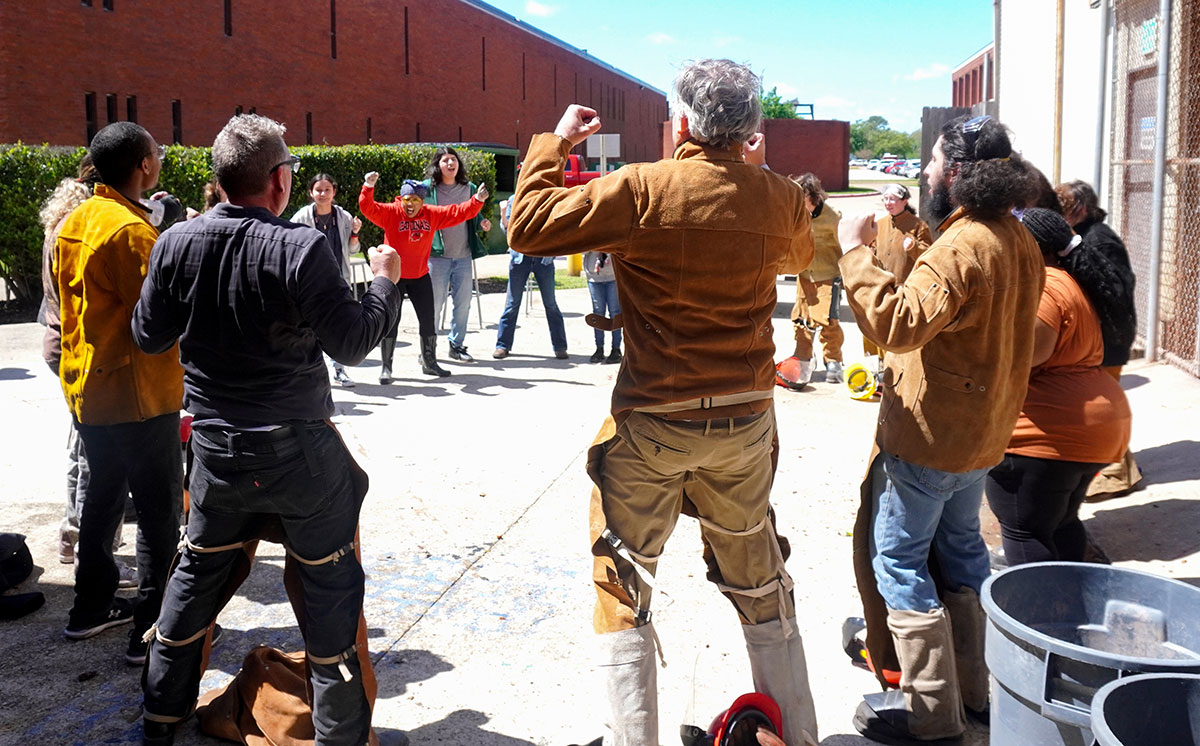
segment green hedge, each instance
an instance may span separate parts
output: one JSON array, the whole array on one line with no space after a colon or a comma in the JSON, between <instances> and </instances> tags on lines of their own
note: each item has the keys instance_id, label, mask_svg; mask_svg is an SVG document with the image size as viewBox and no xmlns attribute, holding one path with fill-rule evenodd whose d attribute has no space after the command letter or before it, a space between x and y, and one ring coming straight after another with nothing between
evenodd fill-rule
<instances>
[{"instance_id":1,"label":"green hedge","mask_svg":"<svg viewBox=\"0 0 1200 746\"><path fill-rule=\"evenodd\" d=\"M0 254L0 274L18 301L32 303L41 301L40 267L43 233L37 217L42 204L62 178L75 175L86 149L19 145L0 146ZM310 201L304 187L312 175L323 172L335 177L340 186L335 202L357 216L357 198L364 174L373 170L381 173L375 195L381 202L398 194L403 179L421 179L437 145L412 144L396 146L370 145L293 147L290 152L302 158L300 174L295 175L290 203L283 216L288 217ZM176 195L184 205L198 209L202 206L204 186L212 177L209 147L169 146L166 152L158 188ZM493 154L460 147L459 151L472 182L487 184L490 191L495 192L495 162ZM365 219L360 238L363 246L377 245L383 241L382 231ZM481 213L496 223L493 217L495 200L491 198Z\"/></svg>"}]
</instances>

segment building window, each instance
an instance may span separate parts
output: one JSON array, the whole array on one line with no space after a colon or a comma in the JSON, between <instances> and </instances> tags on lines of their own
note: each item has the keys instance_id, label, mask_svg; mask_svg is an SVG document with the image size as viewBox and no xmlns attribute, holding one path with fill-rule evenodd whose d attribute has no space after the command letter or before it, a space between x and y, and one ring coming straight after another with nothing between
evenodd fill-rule
<instances>
[{"instance_id":1,"label":"building window","mask_svg":"<svg viewBox=\"0 0 1200 746\"><path fill-rule=\"evenodd\" d=\"M421 139L421 127L420 122L417 122L415 126L415 141L420 143Z\"/></svg>"},{"instance_id":2,"label":"building window","mask_svg":"<svg viewBox=\"0 0 1200 746\"><path fill-rule=\"evenodd\" d=\"M256 114L256 107L251 106L248 113L252 115Z\"/></svg>"},{"instance_id":3,"label":"building window","mask_svg":"<svg viewBox=\"0 0 1200 746\"><path fill-rule=\"evenodd\" d=\"M458 142L463 142L463 131L461 125L458 128Z\"/></svg>"},{"instance_id":4,"label":"building window","mask_svg":"<svg viewBox=\"0 0 1200 746\"><path fill-rule=\"evenodd\" d=\"M224 36L231 37L233 32L232 23L232 0L224 0L223 4L224 8Z\"/></svg>"},{"instance_id":5,"label":"building window","mask_svg":"<svg viewBox=\"0 0 1200 746\"><path fill-rule=\"evenodd\" d=\"M481 37L481 82L482 90L486 91L486 37Z\"/></svg>"},{"instance_id":6,"label":"building window","mask_svg":"<svg viewBox=\"0 0 1200 746\"><path fill-rule=\"evenodd\" d=\"M137 100L137 96L126 96L126 106L127 120L136 123L138 119Z\"/></svg>"},{"instance_id":7,"label":"building window","mask_svg":"<svg viewBox=\"0 0 1200 746\"><path fill-rule=\"evenodd\" d=\"M557 87L557 66L556 63L553 67L553 103L556 108L558 106Z\"/></svg>"},{"instance_id":8,"label":"building window","mask_svg":"<svg viewBox=\"0 0 1200 746\"><path fill-rule=\"evenodd\" d=\"M92 4L92 0L81 0L81 5L85 7L92 7L93 3Z\"/></svg>"},{"instance_id":9,"label":"building window","mask_svg":"<svg viewBox=\"0 0 1200 746\"><path fill-rule=\"evenodd\" d=\"M107 123L111 124L112 123L118 121L118 113L117 96L111 93L106 95L106 107Z\"/></svg>"},{"instance_id":10,"label":"building window","mask_svg":"<svg viewBox=\"0 0 1200 746\"><path fill-rule=\"evenodd\" d=\"M306 112L305 120L306 134L306 145L313 145L313 137L312 114L311 112Z\"/></svg>"},{"instance_id":11,"label":"building window","mask_svg":"<svg viewBox=\"0 0 1200 746\"><path fill-rule=\"evenodd\" d=\"M171 102L172 108L172 112L173 144L183 144L182 115L181 101L176 99Z\"/></svg>"},{"instance_id":12,"label":"building window","mask_svg":"<svg viewBox=\"0 0 1200 746\"><path fill-rule=\"evenodd\" d=\"M102 6L105 11L113 11L113 4L114 0L103 0Z\"/></svg>"},{"instance_id":13,"label":"building window","mask_svg":"<svg viewBox=\"0 0 1200 746\"><path fill-rule=\"evenodd\" d=\"M373 143L372 128L372 118L367 116L366 121L366 143Z\"/></svg>"},{"instance_id":14,"label":"building window","mask_svg":"<svg viewBox=\"0 0 1200 746\"><path fill-rule=\"evenodd\" d=\"M522 86L522 101L526 100L526 94L527 90L526 85L526 54L524 51L522 54L521 78Z\"/></svg>"},{"instance_id":15,"label":"building window","mask_svg":"<svg viewBox=\"0 0 1200 746\"><path fill-rule=\"evenodd\" d=\"M409 53L409 23L408 8L406 5L404 9L403 26L404 48L405 74L406 75L410 74Z\"/></svg>"},{"instance_id":16,"label":"building window","mask_svg":"<svg viewBox=\"0 0 1200 746\"><path fill-rule=\"evenodd\" d=\"M241 105L237 105L236 107L235 105L235 116L243 114L243 108Z\"/></svg>"},{"instance_id":17,"label":"building window","mask_svg":"<svg viewBox=\"0 0 1200 746\"><path fill-rule=\"evenodd\" d=\"M332 59L337 59L336 17L336 0L330 0L330 53Z\"/></svg>"},{"instance_id":18,"label":"building window","mask_svg":"<svg viewBox=\"0 0 1200 746\"><path fill-rule=\"evenodd\" d=\"M96 94L88 91L85 95L85 111L86 133L87 142L90 144L98 129L96 103Z\"/></svg>"}]
</instances>

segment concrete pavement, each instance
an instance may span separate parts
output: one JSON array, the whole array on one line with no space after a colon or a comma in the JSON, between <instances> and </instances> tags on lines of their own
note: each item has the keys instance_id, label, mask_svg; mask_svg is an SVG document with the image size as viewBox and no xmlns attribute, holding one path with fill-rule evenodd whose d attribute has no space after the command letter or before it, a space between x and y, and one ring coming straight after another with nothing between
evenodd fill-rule
<instances>
[{"instance_id":1,"label":"concrete pavement","mask_svg":"<svg viewBox=\"0 0 1200 746\"><path fill-rule=\"evenodd\" d=\"M591 589L586 517L590 484L582 466L586 447L605 415L616 366L587 364L594 343L582 317L591 309L586 289L557 294L567 322L571 360L554 360L539 299L522 321L510 359L490 359L503 294L482 297L486 329L478 331L473 308L468 345L481 361L471 365L445 361L453 377L433 380L418 372L415 318L406 303L393 386L377 386L378 355L350 371L358 387L335 390L336 422L373 482L362 515L367 617L380 686L374 724L408 732L414 744L477 744L499 746L584 743L600 734L605 705L592 661ZM71 596L71 571L56 560L57 527L62 514L68 418L55 380L40 359L40 326L0 326L0 381L4 415L0 432L0 529L25 532L39 567L36 585L48 595L46 607L24 620L0 623L0 745L139 743L139 672L122 663L126 632L118 629L75 644L61 637ZM849 723L860 695L875 688L871 675L850 666L839 646L841 620L861 613L850 563L851 530L877 406L851 400L841 386L815 384L807 392L776 392L782 451L773 499L782 533L791 539L797 608L806 645L823 746L866 745ZM1134 364L1122 379L1134 408L1134 449L1147 475L1147 489L1125 498L1085 507L1089 528L1117 563L1199 582L1200 538L1196 530L1200 458L1193 418L1200 414L1200 382L1169 366ZM668 666L659 671L662 744L673 744L684 720L702 726L751 685L739 624L727 602L705 581L696 522L682 519L660 565L654 612ZM254 574L219 619L225 630L201 689L227 682L252 644L264 643L295 651L302 646L281 586L283 550L262 544ZM782 358L792 347L787 315L795 288L781 284L774 335ZM860 342L847 308L846 360L859 360ZM177 743L211 743L189 721ZM127 525L122 557L130 562L135 529ZM971 732L967 745L987 743L985 733Z\"/></svg>"}]
</instances>

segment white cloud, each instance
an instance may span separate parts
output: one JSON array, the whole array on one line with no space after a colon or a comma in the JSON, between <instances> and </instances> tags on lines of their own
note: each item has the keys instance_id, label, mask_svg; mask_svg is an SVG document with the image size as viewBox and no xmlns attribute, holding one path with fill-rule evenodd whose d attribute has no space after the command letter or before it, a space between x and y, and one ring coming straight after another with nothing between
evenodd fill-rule
<instances>
[{"instance_id":1,"label":"white cloud","mask_svg":"<svg viewBox=\"0 0 1200 746\"><path fill-rule=\"evenodd\" d=\"M776 84L772 84L772 88L775 88L778 95L784 99L794 98L798 95L799 91L796 87L784 82Z\"/></svg>"},{"instance_id":2,"label":"white cloud","mask_svg":"<svg viewBox=\"0 0 1200 746\"><path fill-rule=\"evenodd\" d=\"M646 36L646 40L652 44L658 45L662 45L674 43L675 39L670 35L664 32L659 31L650 34Z\"/></svg>"},{"instance_id":3,"label":"white cloud","mask_svg":"<svg viewBox=\"0 0 1200 746\"><path fill-rule=\"evenodd\" d=\"M917 81L940 78L950 72L950 68L944 64L938 63L933 63L928 66L923 68L918 68L911 73L904 76L904 80Z\"/></svg>"},{"instance_id":4,"label":"white cloud","mask_svg":"<svg viewBox=\"0 0 1200 746\"><path fill-rule=\"evenodd\" d=\"M525 13L531 16L542 17L548 17L554 15L560 9L556 6L547 5L533 0L527 0L525 4Z\"/></svg>"}]
</instances>

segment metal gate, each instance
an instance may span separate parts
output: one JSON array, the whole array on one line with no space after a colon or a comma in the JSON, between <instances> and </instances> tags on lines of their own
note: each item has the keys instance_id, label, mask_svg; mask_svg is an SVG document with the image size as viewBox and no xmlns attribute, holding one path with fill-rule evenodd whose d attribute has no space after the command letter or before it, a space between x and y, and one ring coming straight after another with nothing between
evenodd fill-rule
<instances>
[{"instance_id":1,"label":"metal gate","mask_svg":"<svg viewBox=\"0 0 1200 746\"><path fill-rule=\"evenodd\" d=\"M1125 241L1138 279L1139 336L1146 341L1152 325L1158 348L1151 353L1200 376L1200 112L1200 4L1187 0L1173 0L1170 19L1160 17L1160 0L1115 0L1113 22L1114 43L1113 116L1111 129L1110 222ZM1153 200L1159 104L1159 56L1169 49L1164 179L1161 205ZM1161 214L1161 238L1156 319L1147 312L1154 283L1152 261L1152 226Z\"/></svg>"}]
</instances>

